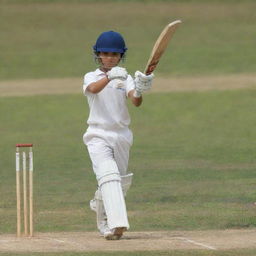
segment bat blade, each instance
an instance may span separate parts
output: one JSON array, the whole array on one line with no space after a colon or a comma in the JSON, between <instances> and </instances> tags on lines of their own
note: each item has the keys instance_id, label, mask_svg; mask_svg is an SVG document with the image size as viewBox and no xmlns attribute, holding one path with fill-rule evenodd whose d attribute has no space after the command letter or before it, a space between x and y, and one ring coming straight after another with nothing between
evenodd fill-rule
<instances>
[{"instance_id":1,"label":"bat blade","mask_svg":"<svg viewBox=\"0 0 256 256\"><path fill-rule=\"evenodd\" d=\"M155 69L162 55L166 49L170 40L174 34L176 30L181 23L180 19L175 21L167 25L163 30L159 36L153 48L149 59L144 72L147 75L151 74Z\"/></svg>"}]
</instances>

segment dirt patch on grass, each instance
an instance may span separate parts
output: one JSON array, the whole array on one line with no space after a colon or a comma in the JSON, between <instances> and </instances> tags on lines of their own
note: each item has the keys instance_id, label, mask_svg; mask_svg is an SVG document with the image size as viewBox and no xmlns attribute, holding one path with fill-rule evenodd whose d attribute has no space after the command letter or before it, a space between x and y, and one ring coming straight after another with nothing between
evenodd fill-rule
<instances>
[{"instance_id":1,"label":"dirt patch on grass","mask_svg":"<svg viewBox=\"0 0 256 256\"><path fill-rule=\"evenodd\" d=\"M229 90L251 88L256 88L256 74L241 74L237 75L210 76L186 77L181 77L177 78L169 77L155 77L151 92L162 92L185 91L196 91L219 90ZM83 78L68 78L58 79L36 79L22 80L0 81L0 96L19 96L47 94L59 94L82 93L82 88Z\"/></svg>"},{"instance_id":2,"label":"dirt patch on grass","mask_svg":"<svg viewBox=\"0 0 256 256\"><path fill-rule=\"evenodd\" d=\"M197 249L212 250L240 249L247 248L256 248L255 239L256 241L256 229L249 229L247 230L235 230L213 231L174 231L170 232L166 231L152 232L126 232L122 239L118 241L107 241L96 232L78 232L56 233L36 233L33 238L18 238L14 235L0 235L0 252L53 252L74 251L78 252L97 251L142 251L165 250L193 250Z\"/></svg>"}]
</instances>

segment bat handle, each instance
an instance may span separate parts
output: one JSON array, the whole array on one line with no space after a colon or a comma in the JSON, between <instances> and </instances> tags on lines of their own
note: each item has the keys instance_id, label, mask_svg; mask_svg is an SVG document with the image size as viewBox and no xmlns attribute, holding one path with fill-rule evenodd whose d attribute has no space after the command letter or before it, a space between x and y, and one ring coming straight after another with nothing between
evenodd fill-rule
<instances>
[{"instance_id":1,"label":"bat handle","mask_svg":"<svg viewBox=\"0 0 256 256\"><path fill-rule=\"evenodd\" d=\"M152 73L153 73L153 72L155 69L158 63L158 61L156 62L151 64L147 66L144 72L144 74L149 75Z\"/></svg>"}]
</instances>

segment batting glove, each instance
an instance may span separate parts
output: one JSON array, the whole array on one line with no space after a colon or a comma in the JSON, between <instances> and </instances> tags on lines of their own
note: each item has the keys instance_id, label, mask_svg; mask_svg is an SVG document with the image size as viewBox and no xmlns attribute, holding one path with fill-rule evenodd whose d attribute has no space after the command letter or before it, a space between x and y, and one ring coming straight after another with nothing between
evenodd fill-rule
<instances>
[{"instance_id":1,"label":"batting glove","mask_svg":"<svg viewBox=\"0 0 256 256\"><path fill-rule=\"evenodd\" d=\"M152 83L153 77L154 79L154 74L146 75L139 71L136 71L135 74L135 88L134 97L141 97L142 93L151 89Z\"/></svg>"},{"instance_id":2,"label":"batting glove","mask_svg":"<svg viewBox=\"0 0 256 256\"><path fill-rule=\"evenodd\" d=\"M109 80L118 79L123 80L123 81L127 79L128 75L128 74L125 68L119 67L114 67L109 71L107 72L107 76Z\"/></svg>"}]
</instances>

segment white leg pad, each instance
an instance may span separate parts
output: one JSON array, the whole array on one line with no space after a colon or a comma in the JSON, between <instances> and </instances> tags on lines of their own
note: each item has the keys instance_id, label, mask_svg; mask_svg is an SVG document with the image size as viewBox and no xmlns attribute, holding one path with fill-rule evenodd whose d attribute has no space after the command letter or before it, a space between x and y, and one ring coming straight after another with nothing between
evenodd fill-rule
<instances>
[{"instance_id":1,"label":"white leg pad","mask_svg":"<svg viewBox=\"0 0 256 256\"><path fill-rule=\"evenodd\" d=\"M102 201L102 199L101 192L98 188L95 193L94 198L90 200L90 207L92 211L96 212L96 201L98 200Z\"/></svg>"},{"instance_id":2,"label":"white leg pad","mask_svg":"<svg viewBox=\"0 0 256 256\"><path fill-rule=\"evenodd\" d=\"M126 206L122 189L121 183L121 179L117 165L115 161L110 159L103 162L98 167L96 175L101 193L102 198L106 214L109 228L112 229L118 227L125 227L128 229L129 227L126 209Z\"/></svg>"},{"instance_id":3,"label":"white leg pad","mask_svg":"<svg viewBox=\"0 0 256 256\"><path fill-rule=\"evenodd\" d=\"M96 193L95 191L95 196L93 200L92 200L91 200L90 205L91 205L91 209L95 210L97 218L96 217L97 222L97 226L100 231L102 230L102 226L106 225L107 221L107 218L106 213L104 207L104 206L100 189L97 189ZM93 203L92 205L92 201L93 201Z\"/></svg>"},{"instance_id":4,"label":"white leg pad","mask_svg":"<svg viewBox=\"0 0 256 256\"><path fill-rule=\"evenodd\" d=\"M110 229L112 229L118 227L124 227L129 228L129 225L127 215L126 206L122 189L120 181L113 180L115 181L109 181L102 184L100 188L102 193L102 196L106 213L107 215L108 225Z\"/></svg>"},{"instance_id":5,"label":"white leg pad","mask_svg":"<svg viewBox=\"0 0 256 256\"><path fill-rule=\"evenodd\" d=\"M106 182L114 180L119 181L121 181L121 179L116 162L112 160L108 160L103 162L99 165L99 166L97 170L96 177L98 181L98 185L100 186Z\"/></svg>"},{"instance_id":6,"label":"white leg pad","mask_svg":"<svg viewBox=\"0 0 256 256\"><path fill-rule=\"evenodd\" d=\"M121 184L124 196L126 196L127 192L129 189L132 183L133 173L129 173L129 174L122 176L121 177Z\"/></svg>"}]
</instances>

